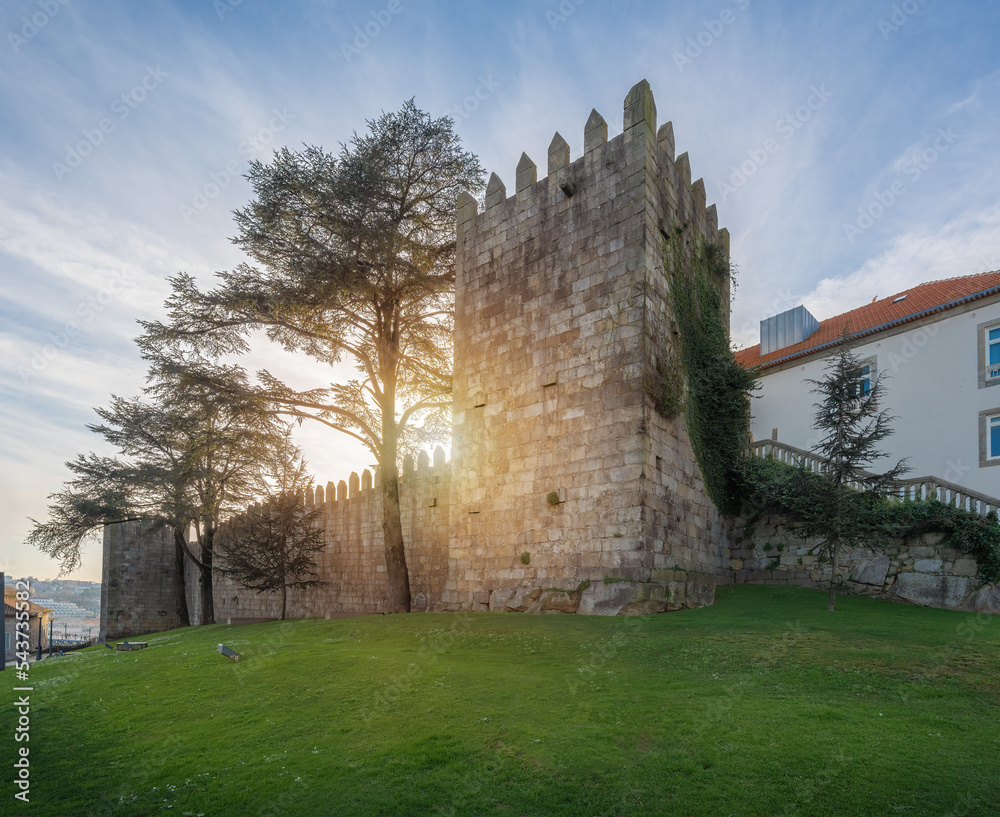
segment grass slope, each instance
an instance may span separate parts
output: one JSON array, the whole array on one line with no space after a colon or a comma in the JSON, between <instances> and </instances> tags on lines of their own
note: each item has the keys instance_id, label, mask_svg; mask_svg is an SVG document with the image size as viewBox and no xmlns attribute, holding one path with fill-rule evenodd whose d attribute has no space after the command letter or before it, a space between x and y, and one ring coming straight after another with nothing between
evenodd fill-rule
<instances>
[{"instance_id":1,"label":"grass slope","mask_svg":"<svg viewBox=\"0 0 1000 817\"><path fill-rule=\"evenodd\" d=\"M118 654L100 647L31 667L31 808L8 799L3 814L60 815L569 815L993 815L1000 811L1000 650L1000 619L841 597L835 614L826 613L823 592L783 587L720 588L715 607L651 617L615 618L475 614L394 616L195 628L152 635L147 651ZM231 665L214 650L220 640L243 653L243 662ZM10 781L15 743L5 739L3 761ZM5 696L17 681L6 672Z\"/></svg>"}]
</instances>

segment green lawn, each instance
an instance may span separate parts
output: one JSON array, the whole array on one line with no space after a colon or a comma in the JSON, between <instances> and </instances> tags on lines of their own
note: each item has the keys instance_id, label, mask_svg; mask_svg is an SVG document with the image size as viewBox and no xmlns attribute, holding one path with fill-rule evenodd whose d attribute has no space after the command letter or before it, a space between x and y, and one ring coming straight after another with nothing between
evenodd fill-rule
<instances>
[{"instance_id":1,"label":"green lawn","mask_svg":"<svg viewBox=\"0 0 1000 817\"><path fill-rule=\"evenodd\" d=\"M196 628L151 635L148 651L114 654L103 646L31 667L31 743L15 744L7 727L3 761L10 782L15 746L30 745L31 808L9 798L2 814L355 815L997 815L1000 803L1000 619L842 597L834 614L826 613L824 593L796 588L740 586L720 589L715 607L649 617L605 618L560 615L426 614ZM215 651L221 641L244 653L243 661L232 665ZM13 699L14 672L3 674L5 695Z\"/></svg>"}]
</instances>

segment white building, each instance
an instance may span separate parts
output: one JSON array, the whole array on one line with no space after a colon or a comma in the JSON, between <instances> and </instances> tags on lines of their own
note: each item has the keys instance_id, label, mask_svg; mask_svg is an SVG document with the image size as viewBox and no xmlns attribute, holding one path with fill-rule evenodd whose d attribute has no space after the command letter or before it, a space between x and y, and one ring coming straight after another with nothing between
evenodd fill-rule
<instances>
[{"instance_id":1,"label":"white building","mask_svg":"<svg viewBox=\"0 0 1000 817\"><path fill-rule=\"evenodd\" d=\"M761 388L752 405L752 431L754 440L772 439L803 449L813 450L819 437L812 426L816 397L806 379L820 379L846 328L855 352L874 375L886 371L884 406L894 415L894 434L881 444L891 457L878 462L891 464L908 457L911 477L933 476L992 497L1000 496L1000 378L1000 271L926 283L818 323L802 306L761 323L762 344L735 353L741 366L761 366Z\"/></svg>"}]
</instances>

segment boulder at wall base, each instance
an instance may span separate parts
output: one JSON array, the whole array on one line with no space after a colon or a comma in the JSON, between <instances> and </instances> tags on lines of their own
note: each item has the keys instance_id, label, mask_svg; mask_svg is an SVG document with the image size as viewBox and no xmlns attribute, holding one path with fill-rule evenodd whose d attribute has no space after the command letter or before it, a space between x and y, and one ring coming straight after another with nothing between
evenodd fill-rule
<instances>
[{"instance_id":1,"label":"boulder at wall base","mask_svg":"<svg viewBox=\"0 0 1000 817\"><path fill-rule=\"evenodd\" d=\"M637 594L637 583L624 581L605 584L601 582L595 582L582 591L580 603L576 612L585 615L600 615L611 616L618 615L622 608L636 600Z\"/></svg>"},{"instance_id":2,"label":"boulder at wall base","mask_svg":"<svg viewBox=\"0 0 1000 817\"><path fill-rule=\"evenodd\" d=\"M977 612L995 614L1000 614L1000 588L996 585L985 585L970 596L966 598L961 609Z\"/></svg>"},{"instance_id":3,"label":"boulder at wall base","mask_svg":"<svg viewBox=\"0 0 1000 817\"><path fill-rule=\"evenodd\" d=\"M493 591L490 597L489 609L493 611L506 612L512 611L517 612L524 612L543 595L542 588L516 587L518 588L503 588Z\"/></svg>"},{"instance_id":4,"label":"boulder at wall base","mask_svg":"<svg viewBox=\"0 0 1000 817\"><path fill-rule=\"evenodd\" d=\"M493 612L502 612L506 604L514 594L516 588L501 588L491 592L489 603L489 610Z\"/></svg>"},{"instance_id":5,"label":"boulder at wall base","mask_svg":"<svg viewBox=\"0 0 1000 817\"><path fill-rule=\"evenodd\" d=\"M532 613L576 613L580 602L580 593L575 591L545 590L539 597L525 612Z\"/></svg>"},{"instance_id":6,"label":"boulder at wall base","mask_svg":"<svg viewBox=\"0 0 1000 817\"><path fill-rule=\"evenodd\" d=\"M692 581L681 582L675 581L666 583L667 595L665 610L669 612L685 609L695 609L701 607L713 605L715 600L715 584Z\"/></svg>"},{"instance_id":7,"label":"boulder at wall base","mask_svg":"<svg viewBox=\"0 0 1000 817\"><path fill-rule=\"evenodd\" d=\"M666 612L667 590L666 584L650 583L635 583L636 593L634 599L625 605L619 610L618 615L647 615Z\"/></svg>"},{"instance_id":8,"label":"boulder at wall base","mask_svg":"<svg viewBox=\"0 0 1000 817\"><path fill-rule=\"evenodd\" d=\"M953 608L959 607L963 601L975 588L975 583L971 578L915 573L899 573L891 591L892 595L915 604L934 607Z\"/></svg>"},{"instance_id":9,"label":"boulder at wall base","mask_svg":"<svg viewBox=\"0 0 1000 817\"><path fill-rule=\"evenodd\" d=\"M496 589L490 594L489 609L494 612L563 613L577 613L587 615L646 615L682 609L692 609L714 604L715 584L695 581L675 581L663 583L619 581L608 583L594 583L582 591L545 590L541 588L515 587Z\"/></svg>"},{"instance_id":10,"label":"boulder at wall base","mask_svg":"<svg viewBox=\"0 0 1000 817\"><path fill-rule=\"evenodd\" d=\"M623 582L594 584L582 592L578 613L592 615L645 615L669 611L709 606L714 603L715 584L694 581L657 583Z\"/></svg>"},{"instance_id":11,"label":"boulder at wall base","mask_svg":"<svg viewBox=\"0 0 1000 817\"><path fill-rule=\"evenodd\" d=\"M888 556L880 556L878 557L861 559L853 568L850 575L850 580L857 583L872 585L880 587L884 585L891 562Z\"/></svg>"}]
</instances>

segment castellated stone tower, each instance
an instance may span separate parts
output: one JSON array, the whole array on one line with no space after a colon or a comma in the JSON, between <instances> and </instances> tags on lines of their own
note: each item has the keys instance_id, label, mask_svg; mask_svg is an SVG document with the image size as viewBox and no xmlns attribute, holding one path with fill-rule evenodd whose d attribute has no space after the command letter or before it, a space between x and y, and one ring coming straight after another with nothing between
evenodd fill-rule
<instances>
[{"instance_id":1,"label":"castellated stone tower","mask_svg":"<svg viewBox=\"0 0 1000 817\"><path fill-rule=\"evenodd\" d=\"M704 182L691 183L687 154L675 158L672 125L657 128L654 100L645 80L625 97L623 133L609 141L606 123L595 110L585 126L584 155L571 162L568 144L556 133L548 152L547 177L540 179L532 159L521 156L512 197L496 174L490 180L482 213L468 194L458 200L454 415L451 463L442 450L405 461L400 481L406 551L415 610L491 609L593 613L648 613L712 603L715 584L730 581L727 534L703 483L682 416L664 418L647 394L651 377L680 355L665 266L665 238L681 230L719 245L728 257L729 232L718 229L715 207L706 207ZM289 592L289 617L383 610L386 597L380 494L370 473L306 493L305 503L322 506L326 547L317 560L321 585ZM184 587L192 623L197 623L200 590L197 573L189 562L183 586L171 537L126 523L105 527L105 586L102 601L102 637L112 638L179 626L178 597ZM214 582L216 619L274 617L280 610L277 596L255 594L220 574ZM215 540L222 551L233 526L225 525Z\"/></svg>"},{"instance_id":2,"label":"castellated stone tower","mask_svg":"<svg viewBox=\"0 0 1000 817\"><path fill-rule=\"evenodd\" d=\"M634 86L625 98L623 133L608 141L606 121L594 110L585 126L583 155L571 162L569 146L557 132L548 149L547 176L539 180L536 165L526 154L520 157L512 196L495 173L488 183L483 212L466 193L459 199L451 507L448 576L443 601L446 608L522 609L547 587L571 591L587 581L606 590L583 592L578 612L599 612L602 596L618 595L632 613L664 608L658 601L674 592L689 571L720 577L728 563L728 542L718 513L707 495L682 416L668 420L659 414L642 386L663 355L679 354L664 265L664 239L676 227L686 227L729 252L729 231L718 229L715 205L707 208L704 180L691 183L688 154L675 158L672 124L657 129L655 103L647 81ZM711 582L687 583L688 603L711 603Z\"/></svg>"}]
</instances>

